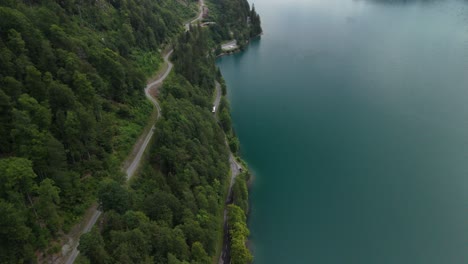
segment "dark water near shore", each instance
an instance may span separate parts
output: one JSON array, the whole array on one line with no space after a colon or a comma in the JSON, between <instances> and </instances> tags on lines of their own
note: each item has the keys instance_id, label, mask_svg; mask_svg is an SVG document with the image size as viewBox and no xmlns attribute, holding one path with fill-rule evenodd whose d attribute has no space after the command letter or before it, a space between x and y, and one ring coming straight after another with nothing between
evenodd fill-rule
<instances>
[{"instance_id":1,"label":"dark water near shore","mask_svg":"<svg viewBox=\"0 0 468 264\"><path fill-rule=\"evenodd\" d=\"M227 82L235 128L240 139L243 155L257 175L251 193L252 210L250 224L256 263L381 264L468 264L468 2L458 1L289 0L255 0L256 9L261 14L265 34L260 41L256 41L243 53L220 59L218 63Z\"/></svg>"}]
</instances>

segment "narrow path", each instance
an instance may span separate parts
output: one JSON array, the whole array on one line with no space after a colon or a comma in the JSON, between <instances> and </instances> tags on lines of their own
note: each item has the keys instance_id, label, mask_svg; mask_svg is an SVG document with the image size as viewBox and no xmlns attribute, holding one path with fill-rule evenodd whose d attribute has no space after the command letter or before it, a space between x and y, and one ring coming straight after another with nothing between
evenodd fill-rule
<instances>
[{"instance_id":1,"label":"narrow path","mask_svg":"<svg viewBox=\"0 0 468 264\"><path fill-rule=\"evenodd\" d=\"M227 205L232 203L232 188L236 178L240 173L242 166L238 164L232 152L230 152L229 161L230 165L231 175L228 193L226 198L225 207L223 215L223 244L221 254L219 259L218 264L225 264L223 263L230 264L229 233L227 222ZM216 97L214 102L214 106L219 110L219 105L222 94L220 84L216 81ZM229 149L229 146L226 137L225 140L225 144ZM216 114L214 118L218 119Z\"/></svg>"}]
</instances>

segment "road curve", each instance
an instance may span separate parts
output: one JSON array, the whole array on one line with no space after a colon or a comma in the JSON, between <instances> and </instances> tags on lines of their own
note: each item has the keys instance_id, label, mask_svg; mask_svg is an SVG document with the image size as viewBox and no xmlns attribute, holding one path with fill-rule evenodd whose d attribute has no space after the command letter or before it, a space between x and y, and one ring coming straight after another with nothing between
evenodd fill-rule
<instances>
[{"instance_id":1,"label":"road curve","mask_svg":"<svg viewBox=\"0 0 468 264\"><path fill-rule=\"evenodd\" d=\"M157 114L157 119L159 119L161 115L161 109L157 101L150 93L150 89L156 85L161 84L167 77L173 68L173 64L169 60L170 55L172 54L173 50L171 50L164 56L164 60L168 66L166 70L162 76L152 82L148 83L145 89L145 95L153 104L156 107L158 115ZM127 180L131 179L137 169L143 155L154 133L155 124L153 124L150 130L146 136L144 141L132 162L126 170L126 174Z\"/></svg>"},{"instance_id":2,"label":"road curve","mask_svg":"<svg viewBox=\"0 0 468 264\"><path fill-rule=\"evenodd\" d=\"M202 19L203 17L203 9L205 5L204 4L204 0L199 0L199 11L198 16L189 22L184 25L185 26L185 30L188 31L190 29L190 25Z\"/></svg>"},{"instance_id":3,"label":"road curve","mask_svg":"<svg viewBox=\"0 0 468 264\"><path fill-rule=\"evenodd\" d=\"M170 55L172 54L173 50L171 50L164 56L164 60L168 66L165 72L157 79L147 84L144 90L146 96L153 104L156 107L158 115L157 114L157 119L159 119L161 115L161 109L157 101L154 97L150 95L149 91L153 86L161 84L167 77L170 73L173 68L173 64L169 60ZM143 155L154 133L155 124L153 124L134 158L132 162L126 170L126 176L127 180L131 179L137 169ZM97 221L102 212L94 208L92 217L89 220L82 232L82 234L89 232ZM69 264L73 264L79 254L78 248L79 242L74 245L72 252L69 256L63 263Z\"/></svg>"}]
</instances>

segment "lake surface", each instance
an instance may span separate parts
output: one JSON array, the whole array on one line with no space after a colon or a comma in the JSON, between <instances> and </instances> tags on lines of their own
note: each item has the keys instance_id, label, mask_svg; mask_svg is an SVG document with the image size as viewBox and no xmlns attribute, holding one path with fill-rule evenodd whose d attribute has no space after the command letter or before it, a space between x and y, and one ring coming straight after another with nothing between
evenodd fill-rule
<instances>
[{"instance_id":1,"label":"lake surface","mask_svg":"<svg viewBox=\"0 0 468 264\"><path fill-rule=\"evenodd\" d=\"M251 192L251 212L249 224L256 263L381 264L468 264L468 2L459 1L295 0L255 0L256 9L261 15L265 34L244 52L219 59L218 63L227 81L234 125L241 142L242 153L256 176Z\"/></svg>"}]
</instances>

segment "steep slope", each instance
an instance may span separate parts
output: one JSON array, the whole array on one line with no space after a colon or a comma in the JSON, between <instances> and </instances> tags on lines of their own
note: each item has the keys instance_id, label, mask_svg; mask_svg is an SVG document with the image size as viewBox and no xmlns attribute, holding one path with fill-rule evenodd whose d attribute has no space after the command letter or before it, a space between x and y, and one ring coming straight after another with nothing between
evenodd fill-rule
<instances>
[{"instance_id":1,"label":"steep slope","mask_svg":"<svg viewBox=\"0 0 468 264\"><path fill-rule=\"evenodd\" d=\"M80 240L81 261L96 263L182 263L186 261L205 263L214 261L221 247L225 198L229 184L229 151L225 144L223 129L227 132L231 149L238 151L238 143L230 126L229 108L221 103L220 127L211 113L212 99L216 80L226 87L214 63L219 37L214 31L193 25L184 33L183 21L189 21L197 10L196 1L147 0L18 2L11 0L0 0L0 213L4 216L0 221L4 228L0 235L0 259L8 264L33 261L38 257L52 261L51 257L60 250L58 237L79 221L83 213L97 198L104 213L98 226ZM120 165L143 129L151 112L151 104L145 99L143 90L146 79L154 73L162 61L160 51L168 44L174 44L173 60L175 68L158 92L163 114L155 129L155 136L141 173L127 185ZM238 33L246 20L248 28L239 39L253 35L254 27L248 19L253 14L245 0L229 0L230 4L218 7L218 12L224 12L237 4L245 9L240 17L233 13L226 17L226 29Z\"/></svg>"},{"instance_id":2,"label":"steep slope","mask_svg":"<svg viewBox=\"0 0 468 264\"><path fill-rule=\"evenodd\" d=\"M0 259L4 262L27 262L42 253L51 254L61 249L52 241L71 227L94 200L97 183L107 177L122 181L120 165L144 126L151 112L151 105L144 97L143 90L147 77L157 69L161 59L158 51L175 34L182 31L182 22L192 15L197 4L165 0L156 2L145 0L135 1L54 1L34 2L0 1L0 158L0 211L3 231L0 235Z\"/></svg>"}]
</instances>

